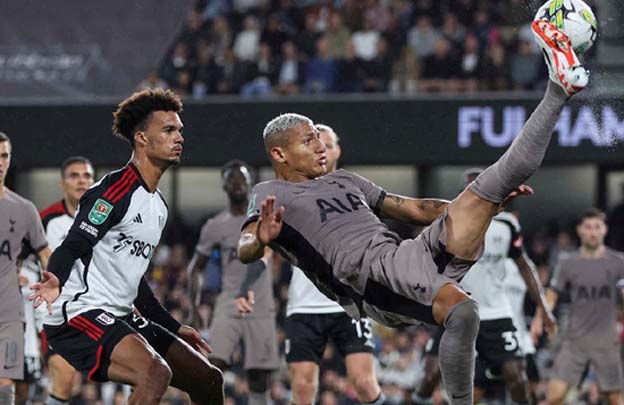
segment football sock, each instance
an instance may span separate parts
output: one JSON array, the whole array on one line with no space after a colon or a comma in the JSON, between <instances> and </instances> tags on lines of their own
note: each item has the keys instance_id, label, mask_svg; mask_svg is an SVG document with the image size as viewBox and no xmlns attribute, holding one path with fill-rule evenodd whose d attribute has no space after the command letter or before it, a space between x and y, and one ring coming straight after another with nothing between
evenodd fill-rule
<instances>
[{"instance_id":1,"label":"football sock","mask_svg":"<svg viewBox=\"0 0 624 405\"><path fill-rule=\"evenodd\" d=\"M475 360L475 342L479 327L478 305L476 301L469 299L454 306L447 315L444 322L445 332L442 336L439 349L439 364L445 389L448 395L451 405L473 405L473 384Z\"/></svg>"},{"instance_id":2,"label":"football sock","mask_svg":"<svg viewBox=\"0 0 624 405\"><path fill-rule=\"evenodd\" d=\"M14 404L15 400L15 388L14 384L11 384L7 385L1 385L0 388L0 404L6 404L10 405Z\"/></svg>"},{"instance_id":3,"label":"football sock","mask_svg":"<svg viewBox=\"0 0 624 405\"><path fill-rule=\"evenodd\" d=\"M545 95L543 99L529 118L512 144L499 160L482 172L469 187L471 191L486 200L497 204L502 202L510 193L525 182L538 168L542 162L560 113L568 97L563 90L553 82L549 81Z\"/></svg>"}]
</instances>

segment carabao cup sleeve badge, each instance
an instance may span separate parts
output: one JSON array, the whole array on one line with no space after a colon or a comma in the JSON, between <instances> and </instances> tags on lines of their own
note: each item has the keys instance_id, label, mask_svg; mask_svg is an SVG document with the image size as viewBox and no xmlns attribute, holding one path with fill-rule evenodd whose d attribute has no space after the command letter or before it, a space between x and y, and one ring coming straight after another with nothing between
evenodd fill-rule
<instances>
[{"instance_id":1,"label":"carabao cup sleeve badge","mask_svg":"<svg viewBox=\"0 0 624 405\"><path fill-rule=\"evenodd\" d=\"M113 206L109 203L101 199L97 199L95 203L88 214L88 218L90 222L96 225L100 225L105 221L112 210Z\"/></svg>"}]
</instances>

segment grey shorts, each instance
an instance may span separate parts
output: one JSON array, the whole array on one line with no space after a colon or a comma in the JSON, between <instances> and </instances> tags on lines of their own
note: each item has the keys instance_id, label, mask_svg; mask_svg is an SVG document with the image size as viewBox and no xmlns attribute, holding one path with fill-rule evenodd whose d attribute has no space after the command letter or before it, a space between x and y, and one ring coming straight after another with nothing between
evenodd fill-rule
<instances>
[{"instance_id":1,"label":"grey shorts","mask_svg":"<svg viewBox=\"0 0 624 405\"><path fill-rule=\"evenodd\" d=\"M463 277L476 261L458 258L448 253L445 246L446 239L445 212L421 233L417 238L405 240L395 247L386 251L373 262L363 297L363 307L367 315L386 326L395 327L425 322L435 324L432 311L432 304L441 287L447 284L453 284L458 286Z\"/></svg>"},{"instance_id":2,"label":"grey shorts","mask_svg":"<svg viewBox=\"0 0 624 405\"><path fill-rule=\"evenodd\" d=\"M552 378L562 380L573 386L577 386L581 381L587 366L591 364L596 373L599 387L602 392L621 391L623 382L622 364L620 356L620 349L618 345L595 347L582 346L573 342L568 341L564 341L559 351L556 356L552 373Z\"/></svg>"},{"instance_id":3,"label":"grey shorts","mask_svg":"<svg viewBox=\"0 0 624 405\"><path fill-rule=\"evenodd\" d=\"M213 319L210 329L210 344L213 350L209 357L219 359L232 366L232 357L242 340L245 350L244 369L254 369L273 370L280 367L280 359L278 353L276 333L275 315L265 317L242 317L218 316Z\"/></svg>"},{"instance_id":4,"label":"grey shorts","mask_svg":"<svg viewBox=\"0 0 624 405\"><path fill-rule=\"evenodd\" d=\"M23 380L24 376L24 323L20 321L0 324L0 378L6 378L14 380Z\"/></svg>"}]
</instances>

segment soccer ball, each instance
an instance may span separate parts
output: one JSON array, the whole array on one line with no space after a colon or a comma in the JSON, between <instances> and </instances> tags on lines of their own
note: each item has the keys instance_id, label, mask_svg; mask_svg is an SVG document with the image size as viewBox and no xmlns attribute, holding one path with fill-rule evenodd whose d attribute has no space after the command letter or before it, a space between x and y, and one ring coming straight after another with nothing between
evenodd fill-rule
<instances>
[{"instance_id":1,"label":"soccer ball","mask_svg":"<svg viewBox=\"0 0 624 405\"><path fill-rule=\"evenodd\" d=\"M595 41L597 33L597 21L593 12L589 6L581 0L549 0L541 6L535 16L535 20L547 20L563 31L570 39L574 51L579 56L586 52L592 46Z\"/></svg>"}]
</instances>

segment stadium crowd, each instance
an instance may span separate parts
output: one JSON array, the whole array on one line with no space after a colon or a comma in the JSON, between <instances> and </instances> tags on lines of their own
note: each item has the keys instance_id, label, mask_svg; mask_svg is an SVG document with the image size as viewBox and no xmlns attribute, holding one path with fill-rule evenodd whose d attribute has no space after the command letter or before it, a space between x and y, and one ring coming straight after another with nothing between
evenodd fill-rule
<instances>
[{"instance_id":1,"label":"stadium crowd","mask_svg":"<svg viewBox=\"0 0 624 405\"><path fill-rule=\"evenodd\" d=\"M533 42L528 24L537 5L523 0L499 0L495 1L463 0L201 0L190 13L184 27L158 69L143 81L138 87L168 87L185 96L200 99L208 95L238 94L248 97L301 94L372 92L402 94L520 90L532 90L543 86L546 78L541 54Z\"/></svg>"},{"instance_id":2,"label":"stadium crowd","mask_svg":"<svg viewBox=\"0 0 624 405\"><path fill-rule=\"evenodd\" d=\"M376 325L374 330L376 367L377 376L387 399L387 404L410 404L412 392L419 384L424 375L423 353L433 331L426 327L413 327L405 329L389 329ZM157 296L180 322L191 322L193 307L188 291L188 276L187 269L199 232L200 222L189 224L179 217L174 217L165 229L162 242L153 257L148 274L152 286ZM538 270L539 275L544 285L548 284L558 258L577 249L577 243L572 224L563 228L553 221L525 237L525 245ZM290 386L284 354L285 333L284 328L289 281L292 273L290 265L275 253L273 260L273 288L278 330L278 343L283 366L273 374L271 395L274 405L288 405L290 397ZM321 367L318 401L322 405L354 405L359 403L353 388L348 382L343 361L331 343L325 351ZM198 310L196 319L202 320L193 324L209 343L210 339L209 329L215 301L220 289L221 276L220 272L218 250L214 250L204 274L202 303ZM129 389L112 383L98 385L84 381L70 403L76 405L102 405L123 404ZM243 345L235 354L232 368L225 373L226 405L246 405L249 389L243 367L244 349ZM542 378L537 391L540 401L545 400L546 386L554 355L560 342L556 341L549 342L544 336L538 342L536 360ZM588 370L588 377L573 395L581 404L601 404L596 378L592 370ZM179 391L171 387L163 404L177 405L188 404L188 399ZM402 237L412 237L420 229L408 227L397 230ZM444 393L439 387L433 395L434 404L445 404ZM534 312L535 306L527 294L525 306L528 321ZM558 307L557 317L565 323L566 305L563 301ZM44 376L37 389L38 397L42 394L47 381ZM624 327L624 317L620 316L620 324ZM34 398L32 404L44 404ZM488 403L497 403L495 399L489 398ZM613 243L616 235L612 234L610 239Z\"/></svg>"}]
</instances>

